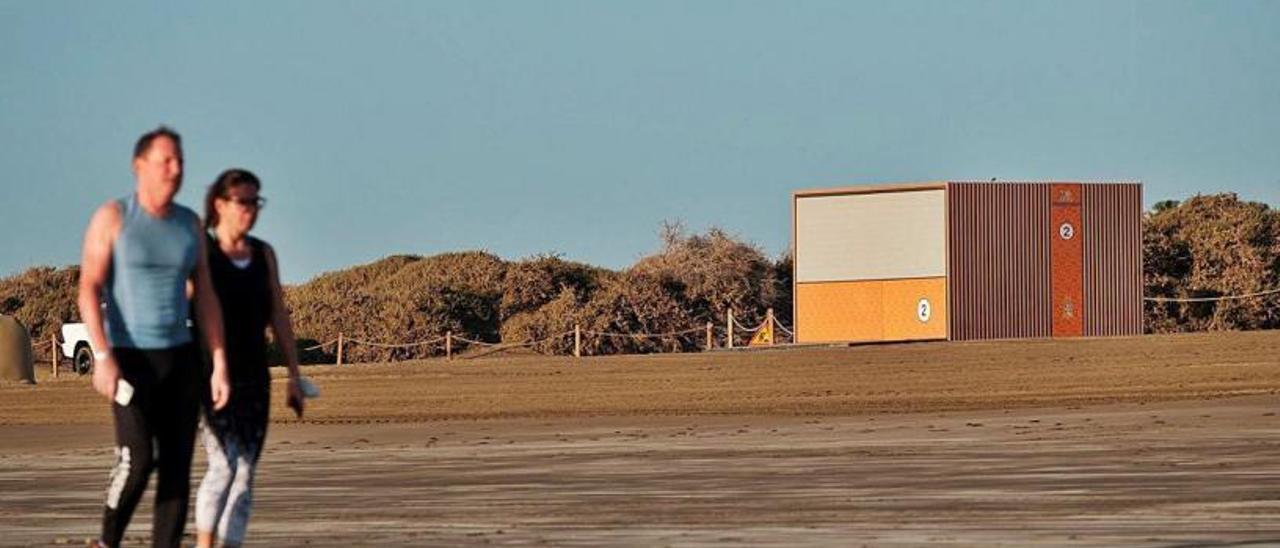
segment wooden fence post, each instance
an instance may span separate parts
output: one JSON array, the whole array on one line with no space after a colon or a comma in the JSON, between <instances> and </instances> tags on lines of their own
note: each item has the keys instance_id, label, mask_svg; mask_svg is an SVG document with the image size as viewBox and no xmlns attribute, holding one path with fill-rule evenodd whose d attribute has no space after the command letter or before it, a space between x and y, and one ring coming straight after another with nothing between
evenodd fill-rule
<instances>
[{"instance_id":1,"label":"wooden fence post","mask_svg":"<svg viewBox=\"0 0 1280 548\"><path fill-rule=\"evenodd\" d=\"M337 344L336 365L340 366L343 364L344 342L344 336L342 332L339 332L337 340Z\"/></svg>"},{"instance_id":2,"label":"wooden fence post","mask_svg":"<svg viewBox=\"0 0 1280 548\"><path fill-rule=\"evenodd\" d=\"M447 330L445 340L446 356L447 361L452 359L452 332Z\"/></svg>"},{"instance_id":3,"label":"wooden fence post","mask_svg":"<svg viewBox=\"0 0 1280 548\"><path fill-rule=\"evenodd\" d=\"M712 350L714 346L714 337L713 333L714 327L712 322L708 321L706 324L706 342L705 349L708 351Z\"/></svg>"},{"instance_id":4,"label":"wooden fence post","mask_svg":"<svg viewBox=\"0 0 1280 548\"><path fill-rule=\"evenodd\" d=\"M729 349L733 348L734 323L733 318L733 311L731 308L727 310L726 317L726 343L725 347Z\"/></svg>"},{"instance_id":5,"label":"wooden fence post","mask_svg":"<svg viewBox=\"0 0 1280 548\"><path fill-rule=\"evenodd\" d=\"M59 362L59 350L56 335L51 335L50 339L51 341L51 359L52 377L56 379L59 374L58 368Z\"/></svg>"},{"instance_id":6,"label":"wooden fence post","mask_svg":"<svg viewBox=\"0 0 1280 548\"><path fill-rule=\"evenodd\" d=\"M580 324L575 324L574 333L574 354L575 358L581 358L581 335Z\"/></svg>"},{"instance_id":7,"label":"wooden fence post","mask_svg":"<svg viewBox=\"0 0 1280 548\"><path fill-rule=\"evenodd\" d=\"M770 345L776 344L778 336L775 323L774 312L772 308L767 309L766 319L768 328L768 332L770 335Z\"/></svg>"}]
</instances>

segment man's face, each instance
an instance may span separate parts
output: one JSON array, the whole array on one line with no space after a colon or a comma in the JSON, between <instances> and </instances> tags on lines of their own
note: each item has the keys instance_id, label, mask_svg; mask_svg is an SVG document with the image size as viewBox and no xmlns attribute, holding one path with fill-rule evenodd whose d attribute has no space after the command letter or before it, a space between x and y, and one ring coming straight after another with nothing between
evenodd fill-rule
<instances>
[{"instance_id":1,"label":"man's face","mask_svg":"<svg viewBox=\"0 0 1280 548\"><path fill-rule=\"evenodd\" d=\"M145 154L134 159L133 165L137 181L153 195L164 197L166 202L170 202L180 189L182 178L182 155L180 150L172 139L162 136L153 139Z\"/></svg>"}]
</instances>

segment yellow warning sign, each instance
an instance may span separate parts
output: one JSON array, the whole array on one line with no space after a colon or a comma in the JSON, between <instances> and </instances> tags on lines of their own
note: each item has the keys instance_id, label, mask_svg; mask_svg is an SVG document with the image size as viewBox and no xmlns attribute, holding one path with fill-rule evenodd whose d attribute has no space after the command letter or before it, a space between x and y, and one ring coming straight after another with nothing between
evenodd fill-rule
<instances>
[{"instance_id":1,"label":"yellow warning sign","mask_svg":"<svg viewBox=\"0 0 1280 548\"><path fill-rule=\"evenodd\" d=\"M754 334L748 346L770 346L774 344L774 330L772 321L766 321Z\"/></svg>"}]
</instances>

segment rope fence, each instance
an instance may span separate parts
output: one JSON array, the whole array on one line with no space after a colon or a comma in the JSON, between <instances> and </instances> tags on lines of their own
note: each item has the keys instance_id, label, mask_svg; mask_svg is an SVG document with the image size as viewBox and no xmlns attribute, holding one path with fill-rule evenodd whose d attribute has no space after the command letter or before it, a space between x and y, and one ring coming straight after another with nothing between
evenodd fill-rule
<instances>
[{"instance_id":1,"label":"rope fence","mask_svg":"<svg viewBox=\"0 0 1280 548\"><path fill-rule=\"evenodd\" d=\"M677 331L664 333L618 333L590 331L582 331L583 334L606 337L641 338L663 338L676 337L704 331L703 327L698 327L681 331Z\"/></svg>"},{"instance_id":2,"label":"rope fence","mask_svg":"<svg viewBox=\"0 0 1280 548\"><path fill-rule=\"evenodd\" d=\"M1246 299L1280 293L1280 288L1245 294L1213 297L1189 297L1185 298L1163 297L1144 297L1143 300L1149 302L1177 302L1181 303L1212 302Z\"/></svg>"},{"instance_id":3,"label":"rope fence","mask_svg":"<svg viewBox=\"0 0 1280 548\"><path fill-rule=\"evenodd\" d=\"M445 339L461 341L466 344L479 346L482 350L474 354L460 357L464 359L473 359L513 349L528 348L540 354L547 355L552 355L538 349L537 345L564 338L570 335L574 335L576 331L569 331L538 339L515 343L490 343L461 337L457 337L447 334ZM450 343L446 355L447 360L453 357Z\"/></svg>"},{"instance_id":4,"label":"rope fence","mask_svg":"<svg viewBox=\"0 0 1280 548\"><path fill-rule=\"evenodd\" d=\"M459 358L471 359L514 349L528 348L543 355L557 355L539 348L543 344L573 337L572 355L580 358L583 354L583 342L586 337L643 340L674 340L677 351L681 349L678 339L699 333L706 334L702 350L733 349L738 346L738 338L748 341L746 346L752 346L751 340L766 327L772 327L766 344L770 346L787 346L795 344L795 331L776 320L772 309L768 309L763 320L757 326L747 326L735 317L733 310L728 309L723 327L708 321L704 326L668 332L643 332L627 333L589 330L575 324L573 330L550 335L539 339L520 342L487 342L449 333L421 341L402 342L384 342L348 337L340 332L336 338L298 349L302 352L320 351L328 353L332 347L338 366L345 363L345 350L352 345L362 345L374 348L394 350L443 346L445 359L454 359L455 350L461 347L477 347L480 351ZM55 333L45 342L32 342L33 362L49 362L53 378L57 378L61 362L65 359L62 353L61 343ZM1210 297L1143 297L1142 301L1160 303L1203 303L1247 299L1280 294L1280 287L1251 293ZM787 342L779 342L777 338L784 338Z\"/></svg>"},{"instance_id":5,"label":"rope fence","mask_svg":"<svg viewBox=\"0 0 1280 548\"><path fill-rule=\"evenodd\" d=\"M789 343L794 343L794 332L781 323L777 321L772 308L766 310L765 318L757 325L753 327L749 327L739 321L730 314L730 321L728 325L732 325L734 333L750 334L753 339L755 335L767 327L770 328L766 335L767 339L767 345L773 346L787 344L778 342L779 337L787 339ZM785 337L780 337L780 333L785 333ZM748 347L753 342L749 338Z\"/></svg>"},{"instance_id":6,"label":"rope fence","mask_svg":"<svg viewBox=\"0 0 1280 548\"><path fill-rule=\"evenodd\" d=\"M50 336L48 340L43 342L32 340L31 351L32 363L38 367L40 363L49 363L52 378L58 378L62 358L61 341L59 341L56 334Z\"/></svg>"},{"instance_id":7,"label":"rope fence","mask_svg":"<svg viewBox=\"0 0 1280 548\"><path fill-rule=\"evenodd\" d=\"M338 339L333 339L327 342L318 344L309 347L298 349L304 351L310 351L323 349L338 342Z\"/></svg>"},{"instance_id":8,"label":"rope fence","mask_svg":"<svg viewBox=\"0 0 1280 548\"><path fill-rule=\"evenodd\" d=\"M439 337L425 341L399 344L387 343L381 343L356 339L346 339L347 344L360 344L380 348L387 348L391 349L400 348L409 348L435 345L445 340L445 337ZM455 339L461 340L461 337L455 337Z\"/></svg>"},{"instance_id":9,"label":"rope fence","mask_svg":"<svg viewBox=\"0 0 1280 548\"><path fill-rule=\"evenodd\" d=\"M741 332L754 333L765 326L769 321L768 317L764 320L762 320L760 324L754 327L747 327L743 324L734 319L733 323L735 327L736 332Z\"/></svg>"},{"instance_id":10,"label":"rope fence","mask_svg":"<svg viewBox=\"0 0 1280 548\"><path fill-rule=\"evenodd\" d=\"M788 341L793 341L794 332L776 321L771 308L759 325L750 328L734 318L732 309L726 312L726 325L717 327L711 321L702 326L667 332L615 332L586 329L576 324L573 330L553 334L537 339L515 342L489 342L447 332L443 335L421 341L399 342L383 342L347 336L340 332L336 338L298 349L304 351L333 352L338 366L347 363L347 352L353 345L392 350L400 349L442 347L445 359L472 359L514 349L529 349L542 355L557 355L556 351L548 351L546 345L572 338L572 356L583 357L585 344L590 338L671 341L675 350L687 349L691 336L699 334L706 335L701 350L708 351L721 347L731 349L738 345L738 340L747 340L750 347L751 336L770 325L779 332L786 333ZM457 352L468 347L476 349L464 355ZM779 343L770 338L769 345L784 345L789 343Z\"/></svg>"}]
</instances>

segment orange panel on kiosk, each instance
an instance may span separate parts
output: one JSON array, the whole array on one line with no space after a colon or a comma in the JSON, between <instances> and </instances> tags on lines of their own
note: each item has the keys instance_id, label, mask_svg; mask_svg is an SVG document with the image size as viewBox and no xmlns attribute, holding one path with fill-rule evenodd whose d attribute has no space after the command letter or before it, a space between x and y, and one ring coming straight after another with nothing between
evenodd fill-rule
<instances>
[{"instance_id":1,"label":"orange panel on kiosk","mask_svg":"<svg viewBox=\"0 0 1280 548\"><path fill-rule=\"evenodd\" d=\"M1052 300L1051 319L1053 337L1083 336L1083 313L1084 309L1083 286L1083 238L1080 232L1083 226L1081 208L1082 184L1052 184L1050 193L1051 205L1051 226L1050 263Z\"/></svg>"}]
</instances>

